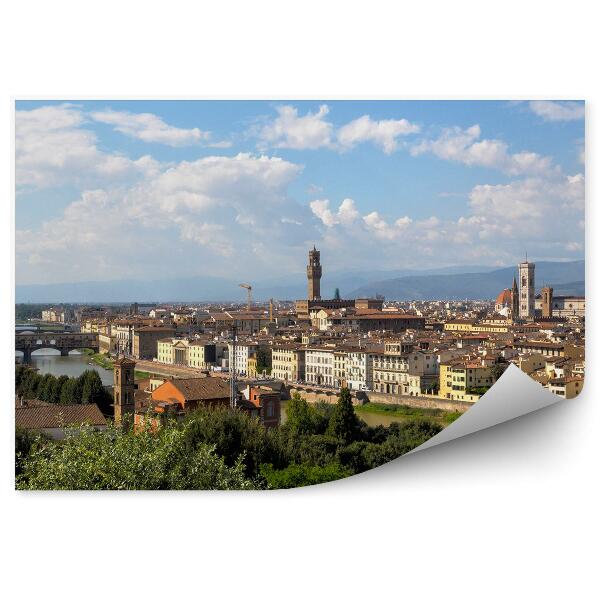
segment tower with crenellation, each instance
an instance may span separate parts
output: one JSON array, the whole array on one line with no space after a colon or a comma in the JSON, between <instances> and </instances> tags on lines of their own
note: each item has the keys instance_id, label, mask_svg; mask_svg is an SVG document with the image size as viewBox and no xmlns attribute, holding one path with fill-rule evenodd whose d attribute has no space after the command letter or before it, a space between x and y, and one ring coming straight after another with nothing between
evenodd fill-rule
<instances>
[{"instance_id":1,"label":"tower with crenellation","mask_svg":"<svg viewBox=\"0 0 600 600\"><path fill-rule=\"evenodd\" d=\"M320 253L315 246L309 252L307 269L308 291L308 300L321 300L320 289L320 282L322 274L322 268L320 262Z\"/></svg>"}]
</instances>

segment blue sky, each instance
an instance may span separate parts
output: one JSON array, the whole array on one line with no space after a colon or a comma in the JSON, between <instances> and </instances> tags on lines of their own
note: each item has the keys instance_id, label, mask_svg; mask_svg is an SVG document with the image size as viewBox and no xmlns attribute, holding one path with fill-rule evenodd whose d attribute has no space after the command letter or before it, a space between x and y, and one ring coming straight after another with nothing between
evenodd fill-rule
<instances>
[{"instance_id":1,"label":"blue sky","mask_svg":"<svg viewBox=\"0 0 600 600\"><path fill-rule=\"evenodd\" d=\"M536 260L573 260L584 255L584 103L557 101L109 101L17 101L16 105L16 275L18 284L141 278L151 271L153 278L225 274L261 279L303 270L307 245L317 243L330 270L425 268L454 265L512 265L526 251Z\"/></svg>"}]
</instances>

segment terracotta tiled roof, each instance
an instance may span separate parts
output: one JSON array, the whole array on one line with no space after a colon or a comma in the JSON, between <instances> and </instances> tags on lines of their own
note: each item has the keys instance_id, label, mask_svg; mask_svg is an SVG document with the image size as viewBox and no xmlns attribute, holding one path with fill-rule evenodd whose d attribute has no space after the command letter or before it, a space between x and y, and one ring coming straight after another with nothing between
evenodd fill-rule
<instances>
[{"instance_id":1,"label":"terracotta tiled roof","mask_svg":"<svg viewBox=\"0 0 600 600\"><path fill-rule=\"evenodd\" d=\"M21 400L15 396L15 408L27 408L43 406L51 406L51 403L46 402L38 399L25 399Z\"/></svg>"},{"instance_id":2,"label":"terracotta tiled roof","mask_svg":"<svg viewBox=\"0 0 600 600\"><path fill-rule=\"evenodd\" d=\"M116 365L135 365L135 361L131 359L125 357L121 357L114 361L115 366Z\"/></svg>"},{"instance_id":3,"label":"terracotta tiled roof","mask_svg":"<svg viewBox=\"0 0 600 600\"><path fill-rule=\"evenodd\" d=\"M66 425L77 425L85 423L92 425L106 425L106 420L96 404L71 404L67 405L51 404L53 405L24 408L17 408L15 411L15 418L16 426L27 429L38 429L59 428Z\"/></svg>"},{"instance_id":4,"label":"terracotta tiled roof","mask_svg":"<svg viewBox=\"0 0 600 600\"><path fill-rule=\"evenodd\" d=\"M411 319L424 320L426 319L415 314L407 314L385 313L378 312L371 314L355 315L353 318L360 320L409 320Z\"/></svg>"},{"instance_id":5,"label":"terracotta tiled roof","mask_svg":"<svg viewBox=\"0 0 600 600\"><path fill-rule=\"evenodd\" d=\"M496 301L496 305L510 306L512 299L512 292L510 288L506 288L497 296Z\"/></svg>"},{"instance_id":6,"label":"terracotta tiled roof","mask_svg":"<svg viewBox=\"0 0 600 600\"><path fill-rule=\"evenodd\" d=\"M205 377L199 378L172 379L171 382L183 395L187 401L202 400L210 400L228 397L230 392L229 387L229 383L218 377Z\"/></svg>"}]
</instances>

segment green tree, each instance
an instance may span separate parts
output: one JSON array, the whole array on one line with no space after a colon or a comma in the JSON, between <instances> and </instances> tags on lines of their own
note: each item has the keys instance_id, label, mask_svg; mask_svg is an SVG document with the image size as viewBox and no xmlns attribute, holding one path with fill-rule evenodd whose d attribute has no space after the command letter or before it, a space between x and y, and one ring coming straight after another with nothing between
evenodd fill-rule
<instances>
[{"instance_id":1,"label":"green tree","mask_svg":"<svg viewBox=\"0 0 600 600\"><path fill-rule=\"evenodd\" d=\"M268 376L271 372L271 353L270 349L265 347L259 346L256 355L256 366L257 374L261 374L265 371Z\"/></svg>"},{"instance_id":2,"label":"green tree","mask_svg":"<svg viewBox=\"0 0 600 600\"><path fill-rule=\"evenodd\" d=\"M38 386L37 391L37 398L45 402L51 402L53 390L56 379L53 375L48 373L48 374L43 375L42 379Z\"/></svg>"},{"instance_id":3,"label":"green tree","mask_svg":"<svg viewBox=\"0 0 600 600\"><path fill-rule=\"evenodd\" d=\"M81 376L81 404L97 403L102 401L104 389L100 376L95 370L86 370Z\"/></svg>"},{"instance_id":4,"label":"green tree","mask_svg":"<svg viewBox=\"0 0 600 600\"><path fill-rule=\"evenodd\" d=\"M66 375L61 375L53 381L50 392L48 401L52 403L59 403L61 396L62 388L67 381L69 381L69 377Z\"/></svg>"},{"instance_id":5,"label":"green tree","mask_svg":"<svg viewBox=\"0 0 600 600\"><path fill-rule=\"evenodd\" d=\"M15 473L17 476L21 474L24 461L28 456L35 443L39 442L40 436L29 430L18 428L16 428L15 435Z\"/></svg>"},{"instance_id":6,"label":"green tree","mask_svg":"<svg viewBox=\"0 0 600 600\"><path fill-rule=\"evenodd\" d=\"M324 433L327 426L327 419L313 406L309 405L307 401L301 398L299 392L294 392L291 399L288 403L286 409L287 420L285 426L288 431L296 435L313 434L317 434Z\"/></svg>"},{"instance_id":7,"label":"green tree","mask_svg":"<svg viewBox=\"0 0 600 600\"><path fill-rule=\"evenodd\" d=\"M211 445L219 456L223 457L228 466L233 466L238 460L242 460L247 476L252 477L258 476L260 464L264 462L272 462L280 466L288 464L288 459L284 457L277 432L268 430L255 418L242 411L233 411L226 409L207 409L201 408L190 413L186 420L184 440L187 448L193 451L198 445L205 444Z\"/></svg>"},{"instance_id":8,"label":"green tree","mask_svg":"<svg viewBox=\"0 0 600 600\"><path fill-rule=\"evenodd\" d=\"M62 404L69 404L80 403L81 399L81 392L80 394L81 387L78 378L69 378L63 385L61 389L60 402Z\"/></svg>"},{"instance_id":9,"label":"green tree","mask_svg":"<svg viewBox=\"0 0 600 600\"><path fill-rule=\"evenodd\" d=\"M266 481L269 488L278 489L293 488L324 483L344 478L353 474L352 471L343 467L338 463L331 463L325 466L314 466L307 464L294 464L290 465L284 469L278 470L274 469L272 465L268 464L262 465L261 470L261 474Z\"/></svg>"},{"instance_id":10,"label":"green tree","mask_svg":"<svg viewBox=\"0 0 600 600\"><path fill-rule=\"evenodd\" d=\"M327 433L333 437L337 438L341 443L346 444L350 443L355 436L359 427L359 422L354 411L350 392L348 388L342 388L336 405L330 417Z\"/></svg>"},{"instance_id":11,"label":"green tree","mask_svg":"<svg viewBox=\"0 0 600 600\"><path fill-rule=\"evenodd\" d=\"M185 444L186 428L167 423L157 431L143 430L134 432L110 426L107 431L97 431L90 427L83 426L62 441L36 444L20 464L21 472L17 478L17 489L50 490L87 490L214 489L255 489L256 483L244 476L244 467L240 457L231 467L226 465L224 459L216 455L213 447L205 444L199 444L192 450Z\"/></svg>"}]
</instances>

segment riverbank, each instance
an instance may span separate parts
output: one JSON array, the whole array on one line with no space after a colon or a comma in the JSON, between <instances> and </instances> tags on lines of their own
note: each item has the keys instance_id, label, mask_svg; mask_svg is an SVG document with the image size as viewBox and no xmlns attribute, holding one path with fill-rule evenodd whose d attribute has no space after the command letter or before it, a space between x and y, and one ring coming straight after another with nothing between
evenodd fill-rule
<instances>
[{"instance_id":1,"label":"riverbank","mask_svg":"<svg viewBox=\"0 0 600 600\"><path fill-rule=\"evenodd\" d=\"M90 360L99 366L107 370L113 370L114 360L104 354L96 353L90 349L82 349L81 352L87 356Z\"/></svg>"},{"instance_id":2,"label":"riverbank","mask_svg":"<svg viewBox=\"0 0 600 600\"><path fill-rule=\"evenodd\" d=\"M354 407L357 414L371 414L392 417L399 420L420 419L433 421L445 427L460 417L462 413L458 411L445 411L441 409L434 409L411 407L406 405L396 404L390 404L370 403L371 402Z\"/></svg>"},{"instance_id":3,"label":"riverbank","mask_svg":"<svg viewBox=\"0 0 600 600\"><path fill-rule=\"evenodd\" d=\"M87 349L83 349L82 352L93 362L106 370L114 370L114 359L104 354L95 353L93 350ZM149 378L152 374L148 371L139 370L135 369L135 379L145 379Z\"/></svg>"}]
</instances>

